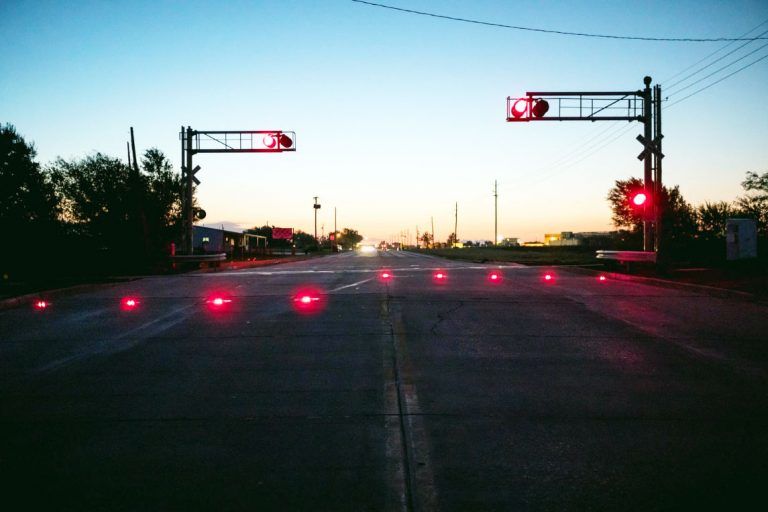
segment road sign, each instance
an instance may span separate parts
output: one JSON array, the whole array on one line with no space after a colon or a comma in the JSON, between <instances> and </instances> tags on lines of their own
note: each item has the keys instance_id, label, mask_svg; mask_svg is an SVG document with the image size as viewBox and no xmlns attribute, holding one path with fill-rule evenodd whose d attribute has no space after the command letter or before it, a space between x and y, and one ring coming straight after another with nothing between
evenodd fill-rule
<instances>
[{"instance_id":1,"label":"road sign","mask_svg":"<svg viewBox=\"0 0 768 512\"><path fill-rule=\"evenodd\" d=\"M661 140L661 136L656 137L655 139L649 142L641 135L639 135L635 138L646 148L638 156L638 160L643 160L649 153L656 154L660 158L664 157L659 148Z\"/></svg>"},{"instance_id":2,"label":"road sign","mask_svg":"<svg viewBox=\"0 0 768 512\"><path fill-rule=\"evenodd\" d=\"M195 184L196 185L200 185L200 180L194 175L201 169L199 165L196 165L192 170L192 180ZM187 173L186 168L182 168L182 178L185 179L187 178Z\"/></svg>"}]
</instances>

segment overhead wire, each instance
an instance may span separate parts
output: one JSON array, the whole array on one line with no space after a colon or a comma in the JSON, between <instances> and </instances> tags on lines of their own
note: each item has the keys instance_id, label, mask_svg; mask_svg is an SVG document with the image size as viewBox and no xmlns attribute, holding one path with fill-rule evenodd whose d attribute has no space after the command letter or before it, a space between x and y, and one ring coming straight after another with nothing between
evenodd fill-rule
<instances>
[{"instance_id":1,"label":"overhead wire","mask_svg":"<svg viewBox=\"0 0 768 512\"><path fill-rule=\"evenodd\" d=\"M411 14L479 25L523 31L560 35L595 38L645 41L668 42L717 42L753 40L757 38L729 38L725 37L711 38L681 38L661 37L627 36L566 31L511 25L438 14L429 12L403 8L364 0L350 0L356 3ZM756 39L768 39L768 37L760 37Z\"/></svg>"}]
</instances>

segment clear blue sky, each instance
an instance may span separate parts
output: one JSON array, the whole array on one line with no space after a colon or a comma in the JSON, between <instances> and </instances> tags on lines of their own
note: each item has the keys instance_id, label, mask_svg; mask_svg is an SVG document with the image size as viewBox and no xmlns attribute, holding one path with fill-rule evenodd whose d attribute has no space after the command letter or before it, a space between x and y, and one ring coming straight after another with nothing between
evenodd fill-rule
<instances>
[{"instance_id":1,"label":"clear blue sky","mask_svg":"<svg viewBox=\"0 0 768 512\"><path fill-rule=\"evenodd\" d=\"M320 223L330 230L336 205L340 227L351 226L370 238L387 238L404 229L425 229L433 215L438 240L452 232L454 202L459 202L459 234L461 239L493 238L493 180L499 180L499 232L527 240L540 239L546 231L610 230L610 213L605 197L614 180L642 175L636 125L622 133L607 123L505 123L505 99L532 90L630 90L640 88L646 74L665 87L676 74L727 43L647 42L582 38L506 30L405 14L340 0L278 2L63 2L21 1L0 3L0 122L10 122L38 148L40 162L81 157L96 150L124 159L129 126L135 127L139 151L156 145L179 167L179 129L182 124L198 129L283 129L297 132L298 152L268 155L204 155L195 159L203 167L198 195L211 223L272 224L312 231L312 196L321 196ZM689 202L735 199L746 171L768 172L768 58L664 112L665 182L679 185ZM390 5L485 21L569 31L657 37L737 37L768 19L767 1L534 2L381 0ZM766 43L758 40L671 90L669 103L768 53L768 46L677 96L673 92ZM738 46L733 44L709 61ZM768 30L767 23L750 36ZM616 141L595 152L606 140Z\"/></svg>"}]
</instances>

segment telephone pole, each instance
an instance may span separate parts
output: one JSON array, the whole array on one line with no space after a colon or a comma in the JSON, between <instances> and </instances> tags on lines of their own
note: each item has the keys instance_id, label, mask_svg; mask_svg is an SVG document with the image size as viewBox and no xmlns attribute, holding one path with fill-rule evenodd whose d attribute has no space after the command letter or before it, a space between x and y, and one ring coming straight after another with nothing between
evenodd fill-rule
<instances>
[{"instance_id":1,"label":"telephone pole","mask_svg":"<svg viewBox=\"0 0 768 512\"><path fill-rule=\"evenodd\" d=\"M455 213L454 234L454 244L458 243L457 225L458 211L458 204L456 201L455 206Z\"/></svg>"},{"instance_id":2,"label":"telephone pole","mask_svg":"<svg viewBox=\"0 0 768 512\"><path fill-rule=\"evenodd\" d=\"M432 242L432 246L434 249L435 240L434 221L434 219L435 218L431 217L431 226Z\"/></svg>"},{"instance_id":3,"label":"telephone pole","mask_svg":"<svg viewBox=\"0 0 768 512\"><path fill-rule=\"evenodd\" d=\"M497 208L498 204L498 195L497 182L495 179L494 184L494 239L493 244L495 247L498 243L498 214L497 216L498 210Z\"/></svg>"}]
</instances>

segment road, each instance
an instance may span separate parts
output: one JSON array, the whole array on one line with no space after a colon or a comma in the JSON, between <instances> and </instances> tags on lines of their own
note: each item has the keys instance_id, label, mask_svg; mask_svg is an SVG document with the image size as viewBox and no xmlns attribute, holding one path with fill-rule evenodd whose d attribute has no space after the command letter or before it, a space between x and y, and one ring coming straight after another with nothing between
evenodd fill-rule
<instances>
[{"instance_id":1,"label":"road","mask_svg":"<svg viewBox=\"0 0 768 512\"><path fill-rule=\"evenodd\" d=\"M241 510L596 510L741 509L768 489L767 304L571 273L562 268L503 267L499 283L486 277L493 266L451 261L402 252L348 253L258 269L148 278L53 300L45 311L24 307L0 312L0 494L6 504L19 499L25 509L130 510L193 509ZM293 298L308 288L317 292L307 309ZM131 295L140 301L131 311L121 309L119 299ZM231 300L218 307L205 301L216 295ZM443 283L433 279L435 268L447 273ZM383 282L379 270L388 269L394 277Z\"/></svg>"}]
</instances>

